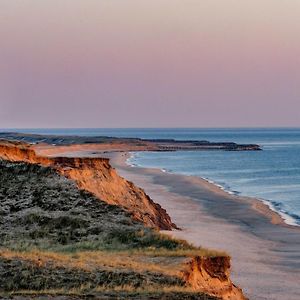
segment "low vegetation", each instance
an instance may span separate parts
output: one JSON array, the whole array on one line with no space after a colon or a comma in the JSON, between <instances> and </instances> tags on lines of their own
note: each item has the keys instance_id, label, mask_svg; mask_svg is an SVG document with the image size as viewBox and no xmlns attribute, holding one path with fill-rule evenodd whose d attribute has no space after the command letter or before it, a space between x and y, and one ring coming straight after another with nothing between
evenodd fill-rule
<instances>
[{"instance_id":1,"label":"low vegetation","mask_svg":"<svg viewBox=\"0 0 300 300\"><path fill-rule=\"evenodd\" d=\"M110 299L117 295L121 299L148 299L150 294L152 299L216 299L206 295L200 294L185 287L179 275L180 267L187 257L196 255L217 256L221 253L193 247L184 241L176 240L145 227L140 223L133 221L129 214L118 207L106 204L87 192L78 189L73 182L57 174L54 170L37 165L22 163L12 163L0 159L0 294L4 297L11 297L19 295L30 298L41 295L56 295L78 297L85 295L101 295L101 299Z\"/></svg>"}]
</instances>

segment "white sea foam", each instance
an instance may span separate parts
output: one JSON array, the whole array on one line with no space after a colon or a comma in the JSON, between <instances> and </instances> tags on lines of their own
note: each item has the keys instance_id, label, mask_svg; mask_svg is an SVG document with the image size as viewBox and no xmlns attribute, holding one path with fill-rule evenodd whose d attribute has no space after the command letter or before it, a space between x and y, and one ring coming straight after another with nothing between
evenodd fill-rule
<instances>
[{"instance_id":1,"label":"white sea foam","mask_svg":"<svg viewBox=\"0 0 300 300\"><path fill-rule=\"evenodd\" d=\"M129 152L129 156L126 160L125 162L128 166L133 167L138 167L138 166L134 161L135 157L135 153L131 152Z\"/></svg>"},{"instance_id":2,"label":"white sea foam","mask_svg":"<svg viewBox=\"0 0 300 300\"><path fill-rule=\"evenodd\" d=\"M264 151L257 152L241 152L237 153L227 152L200 152L152 153L132 153L128 160L128 164L134 167L138 166L145 167L151 166L155 167L159 166L161 171L165 173L178 173L184 175L201 177L208 182L216 186L225 192L231 195L240 195L258 198L272 210L278 213L288 225L300 225L300 213L299 196L300 191L299 182L300 174L299 165L300 161L299 157L300 133L300 129L294 130L287 129L281 130L276 129L238 130L227 130L217 129L212 131L202 130L183 130L178 129L167 133L170 137L179 139L183 137L201 140L205 138L209 140L219 140L219 138L237 141L238 140L262 144ZM161 131L157 131L152 138L160 137ZM144 157L147 158L145 166L144 164Z\"/></svg>"},{"instance_id":3,"label":"white sea foam","mask_svg":"<svg viewBox=\"0 0 300 300\"><path fill-rule=\"evenodd\" d=\"M263 199L258 199L261 201L266 205L273 211L279 214L284 221L287 225L298 226L300 226L299 225L293 217L289 215L286 211L280 209L276 209L273 203L267 200Z\"/></svg>"},{"instance_id":4,"label":"white sea foam","mask_svg":"<svg viewBox=\"0 0 300 300\"><path fill-rule=\"evenodd\" d=\"M209 183L214 185L215 186L216 186L227 193L231 195L235 195L239 193L238 192L230 190L230 188L228 188L210 179L203 177L201 177L201 178Z\"/></svg>"},{"instance_id":5,"label":"white sea foam","mask_svg":"<svg viewBox=\"0 0 300 300\"><path fill-rule=\"evenodd\" d=\"M255 198L258 200L262 202L267 206L273 211L280 215L280 216L287 225L298 226L300 226L297 222L294 217L290 216L288 212L281 208L276 208L274 203L271 202L271 201L259 198ZM229 188L225 188L223 185L219 184L212 180L204 177L200 177L209 183L212 184L216 186L227 193L231 195L235 195L239 194L239 192L230 190ZM280 206L282 204L278 203L277 204L276 206Z\"/></svg>"},{"instance_id":6,"label":"white sea foam","mask_svg":"<svg viewBox=\"0 0 300 300\"><path fill-rule=\"evenodd\" d=\"M271 201L259 198L257 198L258 200L263 202L266 205L273 211L279 214L280 216L287 225L298 226L299 226L294 218L287 213L289 212L287 212L282 209L276 208L274 204ZM241 193L237 191L232 191L228 186L226 187L208 178L202 177L201 176L202 179L211 184L217 187L227 193L231 195L237 195ZM136 163L131 162L135 157L135 153L130 153L130 156L126 161L127 164L132 167L138 167L141 166ZM164 168L160 168L161 171L165 173L171 173L173 172L169 171ZM190 176L194 176L192 175L187 175ZM278 202L277 207L279 204Z\"/></svg>"}]
</instances>

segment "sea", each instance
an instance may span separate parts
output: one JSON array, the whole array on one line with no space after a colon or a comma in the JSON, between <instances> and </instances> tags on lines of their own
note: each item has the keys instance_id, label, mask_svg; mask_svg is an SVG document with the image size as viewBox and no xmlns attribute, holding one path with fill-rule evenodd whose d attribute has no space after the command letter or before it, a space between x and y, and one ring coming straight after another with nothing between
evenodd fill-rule
<instances>
[{"instance_id":1,"label":"sea","mask_svg":"<svg viewBox=\"0 0 300 300\"><path fill-rule=\"evenodd\" d=\"M152 128L104 129L11 129L11 131L44 134L72 135L93 136L132 137L151 139L161 138L181 140L205 140L213 142L221 142L252 143L261 145L263 151L243 151L239 152L223 151L188 151L166 152L139 152L133 153L128 162L132 166L152 168L158 168L165 172L176 173L191 176L198 176L220 187L229 193L258 198L283 217L286 223L291 225L300 226L300 128L188 128ZM0 131L10 131L6 129Z\"/></svg>"}]
</instances>

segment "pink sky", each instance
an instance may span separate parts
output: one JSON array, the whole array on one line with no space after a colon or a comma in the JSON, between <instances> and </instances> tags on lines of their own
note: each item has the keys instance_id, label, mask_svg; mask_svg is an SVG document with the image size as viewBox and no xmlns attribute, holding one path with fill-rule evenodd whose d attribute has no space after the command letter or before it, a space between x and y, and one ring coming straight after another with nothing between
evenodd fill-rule
<instances>
[{"instance_id":1,"label":"pink sky","mask_svg":"<svg viewBox=\"0 0 300 300\"><path fill-rule=\"evenodd\" d=\"M192 127L273 126L300 126L300 0L262 0L99 0L0 0L0 127Z\"/></svg>"}]
</instances>

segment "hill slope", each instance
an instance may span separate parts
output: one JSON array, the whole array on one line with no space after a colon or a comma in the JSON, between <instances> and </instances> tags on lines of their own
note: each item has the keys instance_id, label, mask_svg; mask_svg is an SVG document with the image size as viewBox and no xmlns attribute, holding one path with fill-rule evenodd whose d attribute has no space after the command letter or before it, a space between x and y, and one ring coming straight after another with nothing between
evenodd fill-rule
<instances>
[{"instance_id":1,"label":"hill slope","mask_svg":"<svg viewBox=\"0 0 300 300\"><path fill-rule=\"evenodd\" d=\"M97 299L113 299L117 296L121 299L237 299L244 299L241 290L234 285L229 278L230 258L225 254L193 247L185 242L171 239L146 226L141 220L137 220L123 207L109 204L89 192L79 189L75 182L64 176L54 167L44 167L36 163L14 162L0 159L0 297L14 297L18 295L30 299L41 295L52 296L58 299L71 299L84 297L88 295Z\"/></svg>"}]
</instances>

